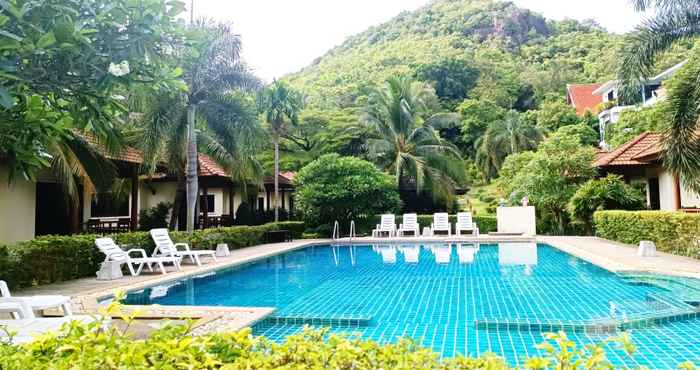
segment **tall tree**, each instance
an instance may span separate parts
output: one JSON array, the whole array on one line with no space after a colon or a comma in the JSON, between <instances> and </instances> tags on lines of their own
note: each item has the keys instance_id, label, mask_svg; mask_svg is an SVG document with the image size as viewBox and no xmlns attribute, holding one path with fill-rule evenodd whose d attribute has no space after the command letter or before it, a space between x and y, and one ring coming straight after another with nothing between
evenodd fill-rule
<instances>
[{"instance_id":1,"label":"tall tree","mask_svg":"<svg viewBox=\"0 0 700 370\"><path fill-rule=\"evenodd\" d=\"M76 202L78 183L88 190L108 185L115 172L102 155L104 151L96 151L92 142L97 141L104 150L114 153L121 147L120 123L127 114L123 96L133 89L147 89L151 91L175 91L181 87L180 74L168 52L182 41L181 25L175 19L183 9L182 3L175 1L144 0L138 3L124 0L66 1L61 2L42 0L32 2L9 0L0 4L0 145L0 152L9 161L11 177L20 176L31 179L43 168L50 168Z\"/></svg>"},{"instance_id":2,"label":"tall tree","mask_svg":"<svg viewBox=\"0 0 700 370\"><path fill-rule=\"evenodd\" d=\"M362 121L370 130L372 137L367 141L369 157L381 168L395 175L398 183L405 188L407 184L414 184L417 192L427 189L436 196L440 195L450 199L456 187L466 181L465 167L458 150L454 145L441 138L435 127L450 121L459 121L457 114L445 113L430 114L426 104L434 95L433 89L424 83L416 82L405 76L392 76L382 86L373 88L370 92Z\"/></svg>"},{"instance_id":3,"label":"tall tree","mask_svg":"<svg viewBox=\"0 0 700 370\"><path fill-rule=\"evenodd\" d=\"M302 95L281 81L275 81L259 93L258 104L259 110L264 116L269 128L274 147L274 218L276 223L279 219L279 180L279 147L280 139L288 130L288 125L298 125L298 114L304 107Z\"/></svg>"},{"instance_id":4,"label":"tall tree","mask_svg":"<svg viewBox=\"0 0 700 370\"><path fill-rule=\"evenodd\" d=\"M656 15L647 20L630 35L621 59L618 72L623 85L622 99L633 100L638 96L643 81L654 73L655 62L659 56L680 41L695 39L700 35L700 0L632 0L635 10L642 11L652 8L656 10ZM669 110L669 127L665 133L663 142L664 150L664 165L677 176L683 179L684 184L700 193L700 135L698 135L698 120L700 116L700 52L696 46L690 60L673 80L668 92Z\"/></svg>"},{"instance_id":5,"label":"tall tree","mask_svg":"<svg viewBox=\"0 0 700 370\"><path fill-rule=\"evenodd\" d=\"M235 171L231 160L243 152L236 149L242 143L235 135L236 129L243 125L252 128L258 123L242 101L242 96L235 96L234 91L253 91L260 85L259 81L250 71L240 57L241 43L240 36L233 32L230 25L214 23L208 20L199 20L191 25L190 32L194 41L192 47L175 50L183 65L183 78L188 90L182 94L165 94L146 98L146 113L143 117L146 133L140 145L150 162L149 169L153 171L158 160L166 157L178 175L180 186L184 183L186 191L187 211L186 229L190 232L194 231L195 210L198 197L198 141L205 142L210 153L214 153L230 171ZM224 133L225 140L217 141L214 136ZM202 131L196 128L197 121L201 121ZM198 140L198 133L205 135L202 140ZM175 199L175 205L179 204L182 199ZM198 107L206 108L200 113ZM173 215L178 211L174 206ZM181 157L183 151L186 157Z\"/></svg>"},{"instance_id":6,"label":"tall tree","mask_svg":"<svg viewBox=\"0 0 700 370\"><path fill-rule=\"evenodd\" d=\"M506 113L504 119L492 122L481 137L475 143L475 147L476 153L475 162L482 172L485 178L489 180L496 176L506 156L523 151L536 149L538 144L542 139L541 131L535 126L521 120L518 111L512 110Z\"/></svg>"}]
</instances>

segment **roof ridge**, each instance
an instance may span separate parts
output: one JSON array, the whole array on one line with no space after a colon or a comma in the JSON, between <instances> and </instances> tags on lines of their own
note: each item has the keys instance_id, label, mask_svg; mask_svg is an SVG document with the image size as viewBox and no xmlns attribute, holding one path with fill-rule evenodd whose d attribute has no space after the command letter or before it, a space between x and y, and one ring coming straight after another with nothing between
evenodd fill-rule
<instances>
[{"instance_id":1,"label":"roof ridge","mask_svg":"<svg viewBox=\"0 0 700 370\"><path fill-rule=\"evenodd\" d=\"M646 137L650 132L647 131L639 135L633 139L627 142L616 149L610 152L606 155L601 157L598 161L595 162L596 166L602 166L606 165L610 163L619 157L628 149Z\"/></svg>"}]
</instances>

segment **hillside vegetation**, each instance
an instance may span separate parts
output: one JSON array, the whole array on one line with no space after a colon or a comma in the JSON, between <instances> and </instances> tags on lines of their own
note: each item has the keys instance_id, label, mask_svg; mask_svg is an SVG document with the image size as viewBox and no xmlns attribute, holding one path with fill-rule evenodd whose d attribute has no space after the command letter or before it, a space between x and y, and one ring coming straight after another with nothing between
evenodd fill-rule
<instances>
[{"instance_id":1,"label":"hillside vegetation","mask_svg":"<svg viewBox=\"0 0 700 370\"><path fill-rule=\"evenodd\" d=\"M385 23L348 38L343 44L331 50L298 73L288 76L288 80L307 95L311 104L327 108L344 108L359 105L364 87L377 83L396 73L415 74L431 66L443 64L448 60L463 61L463 65L473 76L473 84L465 89L463 98L474 96L493 95L504 108L510 108L521 100L529 99L542 100L549 94L563 95L566 82L593 82L612 78L615 70L615 54L622 41L621 36L610 34L595 24L575 21L550 21L531 11L519 8L508 2L494 2L487 0L439 0L412 12L405 12ZM446 75L445 79L455 79L443 82L457 84L460 76Z\"/></svg>"}]
</instances>

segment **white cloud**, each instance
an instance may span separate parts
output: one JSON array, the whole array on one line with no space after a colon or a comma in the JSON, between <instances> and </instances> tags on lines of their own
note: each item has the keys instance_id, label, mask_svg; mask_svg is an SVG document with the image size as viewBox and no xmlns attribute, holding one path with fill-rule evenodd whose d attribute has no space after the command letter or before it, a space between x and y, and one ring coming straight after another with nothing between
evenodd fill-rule
<instances>
[{"instance_id":1,"label":"white cloud","mask_svg":"<svg viewBox=\"0 0 700 370\"><path fill-rule=\"evenodd\" d=\"M242 35L245 59L256 71L258 75L268 80L299 70L334 46L340 44L346 37L362 31L369 27L386 21L405 10L412 10L426 4L426 0L255 0L194 0L195 16L212 18L222 21L233 22L235 31ZM568 18L583 19L592 18L608 29L615 32L626 32L639 22L640 16L634 13L628 0L588 0L584 1L564 0L513 0L517 5L538 12L549 18L557 19Z\"/></svg>"}]
</instances>

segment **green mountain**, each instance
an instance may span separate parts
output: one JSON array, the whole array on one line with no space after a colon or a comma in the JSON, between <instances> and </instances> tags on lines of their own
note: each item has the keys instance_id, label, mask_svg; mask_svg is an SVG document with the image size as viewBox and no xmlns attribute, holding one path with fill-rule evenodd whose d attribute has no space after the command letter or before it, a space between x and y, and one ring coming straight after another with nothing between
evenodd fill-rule
<instances>
[{"instance_id":1,"label":"green mountain","mask_svg":"<svg viewBox=\"0 0 700 370\"><path fill-rule=\"evenodd\" d=\"M362 103L363 87L380 82L393 73L411 74L434 83L440 97L457 103L466 98L487 98L506 108L528 109L550 96L563 97L566 83L603 81L612 77L615 69L616 52L622 43L622 37L608 32L592 22L564 21L547 20L540 15L518 7L509 2L495 2L488 0L437 0L412 12L405 12L385 23L348 38L344 43L334 48L299 72L285 77L291 84L306 94L312 106L324 109L356 107Z\"/></svg>"}]
</instances>

